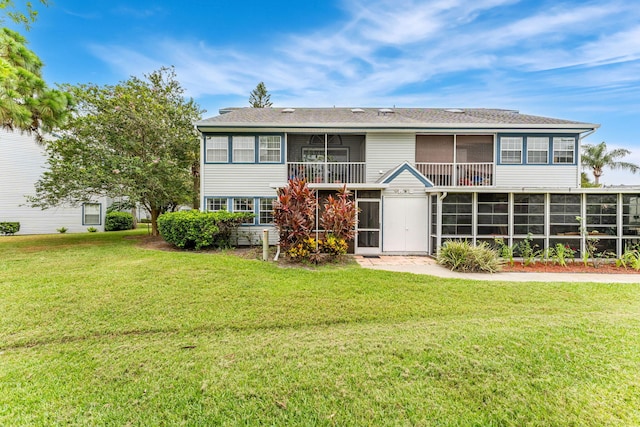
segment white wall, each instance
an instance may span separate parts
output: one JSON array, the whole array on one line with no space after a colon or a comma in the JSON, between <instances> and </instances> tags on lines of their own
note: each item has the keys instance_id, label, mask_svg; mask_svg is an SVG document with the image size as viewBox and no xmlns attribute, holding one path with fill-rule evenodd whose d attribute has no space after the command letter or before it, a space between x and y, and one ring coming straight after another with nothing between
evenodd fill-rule
<instances>
[{"instance_id":1,"label":"white wall","mask_svg":"<svg viewBox=\"0 0 640 427\"><path fill-rule=\"evenodd\" d=\"M415 163L415 142L416 138L415 134L404 134L382 133L366 134L366 146L367 182L372 183L378 181L379 178L390 169L394 168L404 162Z\"/></svg>"},{"instance_id":2,"label":"white wall","mask_svg":"<svg viewBox=\"0 0 640 427\"><path fill-rule=\"evenodd\" d=\"M263 164L204 164L202 170L201 176L202 182L202 192L201 197L222 196L275 196L276 192L269 184L276 183L286 183L287 179L286 172L286 165L280 164L275 165Z\"/></svg>"},{"instance_id":3,"label":"white wall","mask_svg":"<svg viewBox=\"0 0 640 427\"><path fill-rule=\"evenodd\" d=\"M578 166L574 165L562 166L551 165L547 166L542 165L538 166L512 165L514 166L497 165L496 170L495 185L505 187L532 187L555 188L567 188L565 187L577 188L580 184L578 180Z\"/></svg>"},{"instance_id":4,"label":"white wall","mask_svg":"<svg viewBox=\"0 0 640 427\"><path fill-rule=\"evenodd\" d=\"M82 207L60 207L43 210L26 206L26 196L35 194L34 185L46 168L46 160L43 146L37 144L34 138L25 134L0 130L0 222L12 221L20 223L20 230L18 234L36 234L57 233L56 228L66 227L69 232L86 232L89 225L82 225ZM104 228L104 213L106 209L106 200L96 200L102 204L102 224L93 226L102 232Z\"/></svg>"}]
</instances>

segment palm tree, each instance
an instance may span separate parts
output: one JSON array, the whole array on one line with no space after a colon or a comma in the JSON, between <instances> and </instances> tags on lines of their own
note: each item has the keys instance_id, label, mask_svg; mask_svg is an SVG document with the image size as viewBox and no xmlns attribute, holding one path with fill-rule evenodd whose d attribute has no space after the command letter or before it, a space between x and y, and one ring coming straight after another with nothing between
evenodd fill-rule
<instances>
[{"instance_id":1,"label":"palm tree","mask_svg":"<svg viewBox=\"0 0 640 427\"><path fill-rule=\"evenodd\" d=\"M599 179L603 174L603 168L628 170L633 173L640 171L640 166L630 162L626 162L619 160L632 153L629 150L620 148L607 151L606 143L604 141L596 145L586 144L583 146L582 161L581 160L583 169L591 169L594 176L594 185L599 186Z\"/></svg>"}]
</instances>

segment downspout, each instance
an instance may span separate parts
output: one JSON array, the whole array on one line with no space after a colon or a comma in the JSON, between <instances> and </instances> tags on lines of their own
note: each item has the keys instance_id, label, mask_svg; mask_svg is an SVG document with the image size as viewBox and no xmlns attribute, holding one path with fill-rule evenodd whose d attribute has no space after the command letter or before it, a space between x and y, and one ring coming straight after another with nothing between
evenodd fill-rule
<instances>
[{"instance_id":1,"label":"downspout","mask_svg":"<svg viewBox=\"0 0 640 427\"><path fill-rule=\"evenodd\" d=\"M578 168L577 169L577 175L578 188L581 188L582 179L581 178L582 166L581 162L582 144L582 140L587 137L595 133L596 129L594 128L583 135L579 134L578 144L577 163Z\"/></svg>"}]
</instances>

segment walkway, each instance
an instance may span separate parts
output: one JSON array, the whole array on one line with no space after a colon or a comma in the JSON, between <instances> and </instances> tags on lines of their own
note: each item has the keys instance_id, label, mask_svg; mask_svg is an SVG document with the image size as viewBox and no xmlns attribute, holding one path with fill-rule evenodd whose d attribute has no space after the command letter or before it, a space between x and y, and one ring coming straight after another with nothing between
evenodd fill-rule
<instances>
[{"instance_id":1,"label":"walkway","mask_svg":"<svg viewBox=\"0 0 640 427\"><path fill-rule=\"evenodd\" d=\"M382 255L377 257L356 255L355 260L364 268L429 275L446 278L452 278L494 281L521 282L585 282L608 283L631 283L640 284L640 274L608 274L586 273L545 273L523 272L501 272L493 274L481 273L460 273L451 271L437 264L434 259L426 256L386 256Z\"/></svg>"}]
</instances>

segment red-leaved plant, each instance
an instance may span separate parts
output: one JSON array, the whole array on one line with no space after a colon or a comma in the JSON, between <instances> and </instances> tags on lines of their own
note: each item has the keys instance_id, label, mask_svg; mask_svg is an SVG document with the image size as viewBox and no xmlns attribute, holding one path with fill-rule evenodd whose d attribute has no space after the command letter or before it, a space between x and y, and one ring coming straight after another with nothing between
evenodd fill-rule
<instances>
[{"instance_id":1,"label":"red-leaved plant","mask_svg":"<svg viewBox=\"0 0 640 427\"><path fill-rule=\"evenodd\" d=\"M317 203L317 199L314 190L310 189L304 179L293 178L288 181L288 186L279 190L277 198L273 204L274 212L274 222L279 232L280 244L285 253L297 245L302 244L313 236L315 225L315 216Z\"/></svg>"},{"instance_id":2,"label":"red-leaved plant","mask_svg":"<svg viewBox=\"0 0 640 427\"><path fill-rule=\"evenodd\" d=\"M345 186L339 190L335 198L331 195L328 196L324 205L324 210L320 218L320 226L324 230L326 235L333 235L335 238L349 241L355 238L355 228L357 219L356 216L357 210L355 202L349 197L349 193Z\"/></svg>"}]
</instances>

